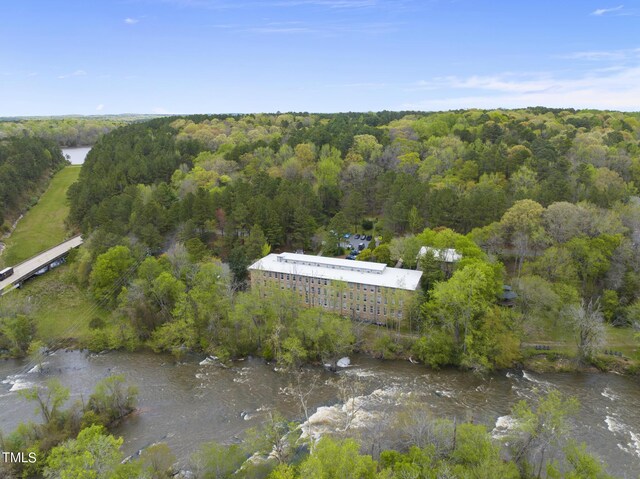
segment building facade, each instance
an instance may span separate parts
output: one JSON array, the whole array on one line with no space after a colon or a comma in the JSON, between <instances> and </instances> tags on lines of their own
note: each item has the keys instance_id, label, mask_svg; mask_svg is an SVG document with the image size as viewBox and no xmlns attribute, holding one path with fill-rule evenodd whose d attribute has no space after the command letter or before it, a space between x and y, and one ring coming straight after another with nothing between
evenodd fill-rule
<instances>
[{"instance_id":1,"label":"building facade","mask_svg":"<svg viewBox=\"0 0 640 479\"><path fill-rule=\"evenodd\" d=\"M409 296L413 295L419 287L422 272L389 267L385 264L369 262L363 262L309 255L289 253L269 255L257 261L249 267L251 287L260 291L265 298L273 288L288 290L297 295L301 303L309 307L321 307L341 315L379 324L388 324L402 320Z\"/></svg>"}]
</instances>

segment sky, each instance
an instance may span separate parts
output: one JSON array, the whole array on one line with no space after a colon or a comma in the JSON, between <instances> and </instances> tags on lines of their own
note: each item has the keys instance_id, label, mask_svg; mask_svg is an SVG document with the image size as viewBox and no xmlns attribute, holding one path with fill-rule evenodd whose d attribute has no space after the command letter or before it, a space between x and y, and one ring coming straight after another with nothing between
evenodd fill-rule
<instances>
[{"instance_id":1,"label":"sky","mask_svg":"<svg viewBox=\"0 0 640 479\"><path fill-rule=\"evenodd\" d=\"M0 3L0 116L91 115L130 113L192 113L323 112L399 110L443 110L469 108L515 108L533 106L588 108L640 111L640 0L619 2L615 0L191 0L5 0Z\"/></svg>"}]
</instances>

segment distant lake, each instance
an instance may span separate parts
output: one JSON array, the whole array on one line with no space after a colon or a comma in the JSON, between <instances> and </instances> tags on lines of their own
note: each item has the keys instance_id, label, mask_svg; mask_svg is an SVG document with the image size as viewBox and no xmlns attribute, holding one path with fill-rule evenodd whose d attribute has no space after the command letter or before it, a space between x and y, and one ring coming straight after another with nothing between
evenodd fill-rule
<instances>
[{"instance_id":1,"label":"distant lake","mask_svg":"<svg viewBox=\"0 0 640 479\"><path fill-rule=\"evenodd\" d=\"M69 156L70 162L74 165L79 165L83 164L88 153L92 147L77 147L75 148L63 148L62 152L65 157Z\"/></svg>"}]
</instances>

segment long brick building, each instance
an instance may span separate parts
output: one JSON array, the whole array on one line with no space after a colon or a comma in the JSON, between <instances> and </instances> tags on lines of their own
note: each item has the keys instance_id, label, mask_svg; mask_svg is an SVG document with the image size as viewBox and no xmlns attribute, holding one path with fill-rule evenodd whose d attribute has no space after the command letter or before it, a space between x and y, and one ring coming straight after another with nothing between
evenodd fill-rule
<instances>
[{"instance_id":1,"label":"long brick building","mask_svg":"<svg viewBox=\"0 0 640 479\"><path fill-rule=\"evenodd\" d=\"M260 290L265 297L269 294L269 290L273 288L289 290L298 295L301 303L310 307L317 306L325 308L339 314L357 319L384 324L402 319L405 305L409 295L414 294L419 287L422 271L392 268L380 263L355 261L317 256L289 253L270 254L249 266L251 287Z\"/></svg>"}]
</instances>

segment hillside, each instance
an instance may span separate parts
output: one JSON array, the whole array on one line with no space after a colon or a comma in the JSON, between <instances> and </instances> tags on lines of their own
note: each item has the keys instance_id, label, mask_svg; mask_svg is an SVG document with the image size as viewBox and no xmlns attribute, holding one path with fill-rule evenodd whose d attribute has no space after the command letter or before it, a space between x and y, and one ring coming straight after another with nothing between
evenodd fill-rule
<instances>
[{"instance_id":1,"label":"hillside","mask_svg":"<svg viewBox=\"0 0 640 479\"><path fill-rule=\"evenodd\" d=\"M80 166L68 166L57 173L52 179L47 189L40 198L35 206L31 208L18 223L15 229L9 238L5 240L6 248L0 258L0 264L13 265L31 257L61 242L68 236L65 221L69 212L69 207L66 195L69 186L77 180L80 172Z\"/></svg>"}]
</instances>

